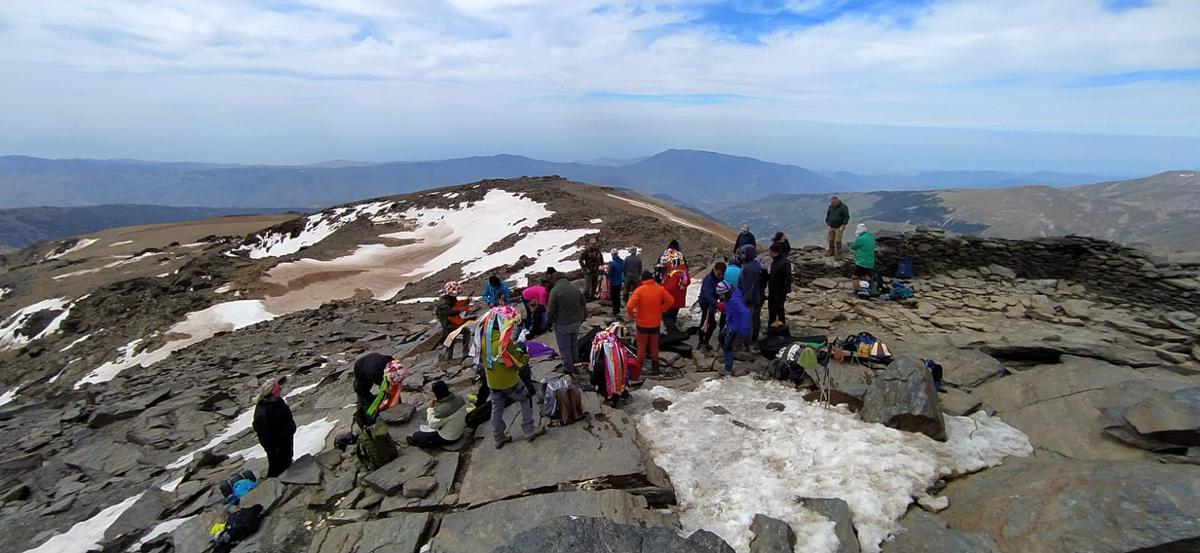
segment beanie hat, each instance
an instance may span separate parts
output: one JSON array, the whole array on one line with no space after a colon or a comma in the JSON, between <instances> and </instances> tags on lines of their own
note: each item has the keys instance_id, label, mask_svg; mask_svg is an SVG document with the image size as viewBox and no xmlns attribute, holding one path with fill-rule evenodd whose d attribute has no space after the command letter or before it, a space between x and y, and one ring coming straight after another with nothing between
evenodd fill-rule
<instances>
[{"instance_id":1,"label":"beanie hat","mask_svg":"<svg viewBox=\"0 0 1200 553\"><path fill-rule=\"evenodd\" d=\"M448 295L457 296L462 293L462 289L461 284L457 281L449 281L444 285L443 290L443 295Z\"/></svg>"},{"instance_id":2,"label":"beanie hat","mask_svg":"<svg viewBox=\"0 0 1200 553\"><path fill-rule=\"evenodd\" d=\"M855 235L857 236L862 234L868 231L867 227L864 223L860 223L856 226Z\"/></svg>"},{"instance_id":3,"label":"beanie hat","mask_svg":"<svg viewBox=\"0 0 1200 553\"><path fill-rule=\"evenodd\" d=\"M647 271L643 271L640 278L641 281L654 280L654 276L651 272Z\"/></svg>"},{"instance_id":4,"label":"beanie hat","mask_svg":"<svg viewBox=\"0 0 1200 553\"><path fill-rule=\"evenodd\" d=\"M260 400L272 401L279 398L281 392L281 388L277 380L272 379L260 386L258 395Z\"/></svg>"},{"instance_id":5,"label":"beanie hat","mask_svg":"<svg viewBox=\"0 0 1200 553\"><path fill-rule=\"evenodd\" d=\"M724 295L730 292L732 288L727 281L722 280L716 284L716 293L719 295Z\"/></svg>"},{"instance_id":6,"label":"beanie hat","mask_svg":"<svg viewBox=\"0 0 1200 553\"><path fill-rule=\"evenodd\" d=\"M436 399L441 400L450 396L450 391L448 386L443 380L437 380L432 385L432 390Z\"/></svg>"},{"instance_id":7,"label":"beanie hat","mask_svg":"<svg viewBox=\"0 0 1200 553\"><path fill-rule=\"evenodd\" d=\"M385 369L385 376L387 381L391 384L401 384L407 375L402 364L396 360L392 360L387 365Z\"/></svg>"}]
</instances>

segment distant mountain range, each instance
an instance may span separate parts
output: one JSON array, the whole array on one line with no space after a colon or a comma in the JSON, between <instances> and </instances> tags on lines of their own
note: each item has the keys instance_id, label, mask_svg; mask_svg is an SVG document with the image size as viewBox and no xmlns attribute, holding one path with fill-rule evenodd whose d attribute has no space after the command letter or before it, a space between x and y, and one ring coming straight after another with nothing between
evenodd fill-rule
<instances>
[{"instance_id":1,"label":"distant mountain range","mask_svg":"<svg viewBox=\"0 0 1200 553\"><path fill-rule=\"evenodd\" d=\"M283 212L287 209L182 207L174 207L143 205L102 205L79 207L36 207L0 209L0 254L7 250L18 249L40 242L93 232L114 227L179 222L233 215Z\"/></svg>"},{"instance_id":2,"label":"distant mountain range","mask_svg":"<svg viewBox=\"0 0 1200 553\"><path fill-rule=\"evenodd\" d=\"M989 171L948 171L903 175L861 175L845 172L816 172L802 167L704 151L671 149L650 157L625 160L599 159L584 163L561 163L507 155L428 161L376 163L341 160L298 166L244 165L151 162L135 160L54 160L20 156L0 157L0 207L75 206L113 204L142 204L176 206L244 207L289 205L316 208L362 199L484 179L556 174L581 182L630 188L651 196L667 196L706 210L776 194L802 194L855 191L947 188L986 188L1028 184L1068 185L1102 181L1099 176L1051 173L1017 174Z\"/></svg>"},{"instance_id":3,"label":"distant mountain range","mask_svg":"<svg viewBox=\"0 0 1200 553\"><path fill-rule=\"evenodd\" d=\"M851 210L852 224L865 221L871 229L903 230L921 226L940 228L963 234L1015 238L1077 234L1097 237L1125 243L1141 243L1175 250L1194 251L1200 248L1200 178L1195 171L1171 171L1145 178L1069 187L1025 186L986 190L956 189L919 191L893 191L840 194ZM758 236L766 237L779 229L787 232L794 243L824 244L824 218L828 202L828 195L776 195L717 210L712 215L732 226L749 223Z\"/></svg>"}]
</instances>

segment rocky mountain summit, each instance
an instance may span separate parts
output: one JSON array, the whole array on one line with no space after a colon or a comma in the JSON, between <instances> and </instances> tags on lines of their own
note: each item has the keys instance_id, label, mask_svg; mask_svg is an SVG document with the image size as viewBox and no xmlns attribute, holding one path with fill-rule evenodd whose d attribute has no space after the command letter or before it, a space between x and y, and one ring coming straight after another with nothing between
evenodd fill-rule
<instances>
[{"instance_id":1,"label":"rocky mountain summit","mask_svg":"<svg viewBox=\"0 0 1200 553\"><path fill-rule=\"evenodd\" d=\"M549 265L574 270L580 242L596 236L607 249L637 246L654 253L677 237L691 262L693 298L712 252L729 250L733 232L698 215L619 191L542 178L479 183L351 204L297 218L233 219L192 228L110 231L19 251L0 271L0 383L0 438L10 446L0 457L0 527L8 537L1 551L208 551L210 527L226 517L218 483L246 468L265 475L265 458L250 429L253 396L264 379L288 375L283 393L298 422L294 465L280 477L263 480L240 504L265 508L264 526L233 551L504 553L512 551L889 551L894 552L1191 551L1200 546L1200 285L1195 268L1170 264L1133 249L1075 236L1024 241L967 237L929 230L880 237L880 267L888 273L901 256L913 260L915 299L900 301L863 300L852 296L848 262L808 246L792 252L794 286L785 308L792 334L840 337L869 331L890 346L897 359L889 364L832 362L816 391L756 378L767 362L755 352L738 352L734 378L716 379L717 358L696 347L665 351L665 375L647 380L627 407L613 408L585 391L586 420L496 449L488 431L471 432L455 447L429 451L403 445L396 461L370 472L332 442L351 427L353 360L372 350L401 356L408 368L401 405L384 412L391 434L400 443L424 422L430 383L440 379L464 395L477 387L471 363L441 361L429 299L444 280L475 282L495 272L517 288ZM944 393L937 392L922 357L944 366ZM535 379L557 373L557 359L538 359L531 365ZM606 307L593 303L585 327L609 324Z\"/></svg>"}]
</instances>

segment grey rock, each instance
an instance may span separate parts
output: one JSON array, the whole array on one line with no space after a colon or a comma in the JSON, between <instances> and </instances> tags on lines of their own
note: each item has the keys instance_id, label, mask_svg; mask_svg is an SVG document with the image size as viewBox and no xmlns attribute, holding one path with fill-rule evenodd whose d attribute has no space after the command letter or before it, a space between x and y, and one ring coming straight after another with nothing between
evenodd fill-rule
<instances>
[{"instance_id":1,"label":"grey rock","mask_svg":"<svg viewBox=\"0 0 1200 553\"><path fill-rule=\"evenodd\" d=\"M653 408L660 412L665 412L673 403L665 398L659 397L653 400L652 403Z\"/></svg>"},{"instance_id":2,"label":"grey rock","mask_svg":"<svg viewBox=\"0 0 1200 553\"><path fill-rule=\"evenodd\" d=\"M982 404L982 400L976 396L955 388L947 388L945 393L941 393L939 399L943 412L955 416L965 416L977 411Z\"/></svg>"},{"instance_id":3,"label":"grey rock","mask_svg":"<svg viewBox=\"0 0 1200 553\"><path fill-rule=\"evenodd\" d=\"M932 376L919 359L909 356L901 356L891 363L876 379L868 389L860 414L864 421L881 423L887 426L905 431L922 433L936 440L945 441L947 437L938 396L933 384Z\"/></svg>"},{"instance_id":4,"label":"grey rock","mask_svg":"<svg viewBox=\"0 0 1200 553\"><path fill-rule=\"evenodd\" d=\"M24 483L18 483L12 487L0 497L4 502L23 501L27 499L31 494L31 489L29 485Z\"/></svg>"},{"instance_id":5,"label":"grey rock","mask_svg":"<svg viewBox=\"0 0 1200 553\"><path fill-rule=\"evenodd\" d=\"M342 452L336 449L328 449L316 455L315 457L318 464L325 469L332 470L341 464L343 457Z\"/></svg>"},{"instance_id":6,"label":"grey rock","mask_svg":"<svg viewBox=\"0 0 1200 553\"><path fill-rule=\"evenodd\" d=\"M620 524L659 527L673 527L675 522L663 514L647 509L646 499L618 490L584 491L543 494L496 502L471 510L449 513L443 517L439 531L432 541L432 551L451 551L457 553L489 553L522 532L536 527L556 517L565 516L601 517Z\"/></svg>"},{"instance_id":7,"label":"grey rock","mask_svg":"<svg viewBox=\"0 0 1200 553\"><path fill-rule=\"evenodd\" d=\"M113 522L104 533L105 539L110 541L120 536L132 535L133 533L149 529L155 525L170 506L172 499L171 495L155 487L154 487L148 490Z\"/></svg>"},{"instance_id":8,"label":"grey rock","mask_svg":"<svg viewBox=\"0 0 1200 553\"><path fill-rule=\"evenodd\" d=\"M439 505L452 503L446 496L456 479L460 458L458 453L444 452L435 456L436 463L432 472L431 478L437 483L434 489L420 498L407 497L403 494L386 497L379 507L379 512L384 514L397 511L426 509ZM408 482L403 489L408 490ZM415 479L420 480L425 477Z\"/></svg>"},{"instance_id":9,"label":"grey rock","mask_svg":"<svg viewBox=\"0 0 1200 553\"><path fill-rule=\"evenodd\" d=\"M335 526L362 522L366 520L370 517L370 512L365 510L357 509L342 509L334 513L328 520L330 524Z\"/></svg>"},{"instance_id":10,"label":"grey rock","mask_svg":"<svg viewBox=\"0 0 1200 553\"><path fill-rule=\"evenodd\" d=\"M415 553L428 526L430 517L428 513L402 515L373 521L356 523L320 529L315 534L309 549L309 553Z\"/></svg>"},{"instance_id":11,"label":"grey rock","mask_svg":"<svg viewBox=\"0 0 1200 553\"><path fill-rule=\"evenodd\" d=\"M432 456L417 448L408 448L396 459L384 466L368 474L364 479L366 483L384 495L391 495L399 491L405 482L413 478L424 476L436 461Z\"/></svg>"},{"instance_id":12,"label":"grey rock","mask_svg":"<svg viewBox=\"0 0 1200 553\"><path fill-rule=\"evenodd\" d=\"M1176 390L1171 392L1156 391L1128 410L1123 417L1140 433L1153 439L1186 446L1200 446L1200 386Z\"/></svg>"},{"instance_id":13,"label":"grey rock","mask_svg":"<svg viewBox=\"0 0 1200 553\"><path fill-rule=\"evenodd\" d=\"M823 277L812 280L811 284L813 287L825 289L833 289L839 287L838 282L832 279Z\"/></svg>"},{"instance_id":14,"label":"grey rock","mask_svg":"<svg viewBox=\"0 0 1200 553\"><path fill-rule=\"evenodd\" d=\"M771 410L781 412L785 411L785 405L781 403L777 402L770 402L764 407L768 410Z\"/></svg>"},{"instance_id":15,"label":"grey rock","mask_svg":"<svg viewBox=\"0 0 1200 553\"><path fill-rule=\"evenodd\" d=\"M957 350L936 356L935 360L943 366L943 380L963 387L974 388L987 382L1001 378L1008 374L1008 370L1003 363L988 354L975 350Z\"/></svg>"},{"instance_id":16,"label":"grey rock","mask_svg":"<svg viewBox=\"0 0 1200 553\"><path fill-rule=\"evenodd\" d=\"M491 553L523 553L534 551L541 553L572 553L598 551L607 551L627 553L734 553L734 549L718 537L708 532L700 531L685 539L668 528L646 528L622 524L601 518L579 516L575 517L558 517L518 534L505 544L495 549Z\"/></svg>"},{"instance_id":17,"label":"grey rock","mask_svg":"<svg viewBox=\"0 0 1200 553\"><path fill-rule=\"evenodd\" d=\"M312 455L306 454L295 460L291 466L281 474L279 479L286 484L309 485L318 485L321 481L321 469Z\"/></svg>"},{"instance_id":18,"label":"grey rock","mask_svg":"<svg viewBox=\"0 0 1200 553\"><path fill-rule=\"evenodd\" d=\"M399 404L380 413L379 419L391 425L401 425L406 424L412 420L416 412L416 405L408 404Z\"/></svg>"},{"instance_id":19,"label":"grey rock","mask_svg":"<svg viewBox=\"0 0 1200 553\"><path fill-rule=\"evenodd\" d=\"M82 470L90 476L96 477L119 476L136 467L139 460L143 457L141 451L134 447L113 441L109 438L101 436L96 436L83 441L72 448L62 459L66 465Z\"/></svg>"},{"instance_id":20,"label":"grey rock","mask_svg":"<svg viewBox=\"0 0 1200 553\"><path fill-rule=\"evenodd\" d=\"M984 533L995 539L1001 550L1033 553L1069 551L1196 551L1200 546L1200 466L1136 462L1087 461L1060 461L1032 458L1010 458L1002 465L950 483L945 492L951 506L941 515L951 527L964 532Z\"/></svg>"},{"instance_id":21,"label":"grey rock","mask_svg":"<svg viewBox=\"0 0 1200 553\"><path fill-rule=\"evenodd\" d=\"M1001 553L999 547L991 537L984 534L958 532L948 528L946 522L937 515L918 509L911 509L900 521L904 528L892 541L884 542L881 546L882 553Z\"/></svg>"},{"instance_id":22,"label":"grey rock","mask_svg":"<svg viewBox=\"0 0 1200 553\"><path fill-rule=\"evenodd\" d=\"M710 406L704 408L716 415L729 415L732 413L722 406L718 405L714 406Z\"/></svg>"},{"instance_id":23,"label":"grey rock","mask_svg":"<svg viewBox=\"0 0 1200 553\"><path fill-rule=\"evenodd\" d=\"M357 478L357 469L342 472L331 478L326 478L325 482L321 489L310 501L310 506L324 508L332 507L341 497L345 496L355 489Z\"/></svg>"},{"instance_id":24,"label":"grey rock","mask_svg":"<svg viewBox=\"0 0 1200 553\"><path fill-rule=\"evenodd\" d=\"M403 484L403 496L408 498L419 499L424 498L434 491L438 486L438 482L433 476L424 476L409 480Z\"/></svg>"},{"instance_id":25,"label":"grey rock","mask_svg":"<svg viewBox=\"0 0 1200 553\"><path fill-rule=\"evenodd\" d=\"M807 509L816 512L835 524L835 532L840 544L835 553L860 553L860 547L853 521L853 517L848 505L845 501L839 498L798 498L799 502Z\"/></svg>"},{"instance_id":26,"label":"grey rock","mask_svg":"<svg viewBox=\"0 0 1200 553\"><path fill-rule=\"evenodd\" d=\"M750 528L754 536L750 543L750 553L793 553L797 539L793 529L785 522L760 514L755 514Z\"/></svg>"},{"instance_id":27,"label":"grey rock","mask_svg":"<svg viewBox=\"0 0 1200 553\"><path fill-rule=\"evenodd\" d=\"M255 505L261 505L264 509L264 514L270 514L282 501L286 492L286 486L278 479L272 478L258 482L255 488L250 491L242 499L240 503L241 507L247 507Z\"/></svg>"}]
</instances>

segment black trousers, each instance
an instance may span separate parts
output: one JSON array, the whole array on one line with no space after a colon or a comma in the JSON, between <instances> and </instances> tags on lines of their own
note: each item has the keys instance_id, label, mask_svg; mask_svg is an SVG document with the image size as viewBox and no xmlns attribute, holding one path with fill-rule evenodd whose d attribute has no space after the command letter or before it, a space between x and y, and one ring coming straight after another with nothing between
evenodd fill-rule
<instances>
[{"instance_id":1,"label":"black trousers","mask_svg":"<svg viewBox=\"0 0 1200 553\"><path fill-rule=\"evenodd\" d=\"M440 447L454 444L456 442L444 439L438 432L427 432L417 431L409 438L409 443L414 446L424 448Z\"/></svg>"},{"instance_id":2,"label":"black trousers","mask_svg":"<svg viewBox=\"0 0 1200 553\"><path fill-rule=\"evenodd\" d=\"M622 303L621 299L623 286L618 284L614 284L610 286L610 297L612 305L612 314L614 318L619 317Z\"/></svg>"},{"instance_id":3,"label":"black trousers","mask_svg":"<svg viewBox=\"0 0 1200 553\"><path fill-rule=\"evenodd\" d=\"M719 327L717 315L717 311L716 306L702 305L702 320L700 328L698 344L702 346L709 346L712 337Z\"/></svg>"},{"instance_id":4,"label":"black trousers","mask_svg":"<svg viewBox=\"0 0 1200 553\"><path fill-rule=\"evenodd\" d=\"M763 306L761 302L750 306L752 313L752 327L751 342L757 342L760 334L762 323L762 316Z\"/></svg>"},{"instance_id":5,"label":"black trousers","mask_svg":"<svg viewBox=\"0 0 1200 553\"><path fill-rule=\"evenodd\" d=\"M773 295L768 298L768 326L776 321L785 322L785 312L784 305L786 300L786 296L782 294L776 294L778 295Z\"/></svg>"},{"instance_id":6,"label":"black trousers","mask_svg":"<svg viewBox=\"0 0 1200 553\"><path fill-rule=\"evenodd\" d=\"M664 313L662 317L663 327L666 335L674 335L680 333L678 318L680 310L675 308L671 308Z\"/></svg>"},{"instance_id":7,"label":"black trousers","mask_svg":"<svg viewBox=\"0 0 1200 553\"><path fill-rule=\"evenodd\" d=\"M265 443L263 446L267 456L268 462L268 470L267 477L278 477L290 467L293 461L293 442L291 436L285 443L271 444L269 448Z\"/></svg>"}]
</instances>

